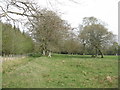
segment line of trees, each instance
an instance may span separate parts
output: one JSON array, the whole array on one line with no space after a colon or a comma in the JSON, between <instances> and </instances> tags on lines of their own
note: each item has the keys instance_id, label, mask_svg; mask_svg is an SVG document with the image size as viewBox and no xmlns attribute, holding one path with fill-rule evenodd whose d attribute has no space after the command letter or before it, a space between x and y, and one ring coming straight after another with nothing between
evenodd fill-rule
<instances>
[{"instance_id":1,"label":"line of trees","mask_svg":"<svg viewBox=\"0 0 120 90\"><path fill-rule=\"evenodd\" d=\"M19 29L9 24L3 24L2 33L2 53L5 54L23 54L31 52L41 52L43 56L44 55L47 55L51 57L51 52L69 54L79 54L83 55L88 54L92 55L92 57L97 57L97 55L101 55L102 59L104 54L114 55L117 54L118 47L119 47L118 43L114 40L115 36L112 32L109 32L102 21L94 17L87 17L83 18L83 23L79 28L79 34L77 35L73 33L74 31L70 25L67 21L61 19L60 14L59 16L56 12L46 9L42 9L34 3L28 1L10 0L7 4L6 10L5 11L3 7L1 7L3 11L2 16L2 17L6 17L7 19L15 21L14 17L9 16L9 14L20 15L18 16L26 17L27 19L26 25L29 31L29 35L25 33L21 33ZM21 12L14 11L13 13L10 8L11 6L17 9L21 10Z\"/></svg>"},{"instance_id":2,"label":"line of trees","mask_svg":"<svg viewBox=\"0 0 120 90\"><path fill-rule=\"evenodd\" d=\"M33 40L29 37L31 36L29 36L25 33L20 31L19 28L13 27L11 26L13 25L2 23L1 22L2 26L2 55L5 55L16 54L14 55L19 54L25 54L33 51L33 45L34 47Z\"/></svg>"}]
</instances>

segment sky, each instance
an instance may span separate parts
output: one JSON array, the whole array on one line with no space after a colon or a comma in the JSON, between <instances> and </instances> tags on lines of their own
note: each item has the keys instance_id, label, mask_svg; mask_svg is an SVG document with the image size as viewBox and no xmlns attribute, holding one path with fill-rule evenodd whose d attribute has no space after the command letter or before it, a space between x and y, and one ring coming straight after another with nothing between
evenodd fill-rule
<instances>
[{"instance_id":1,"label":"sky","mask_svg":"<svg viewBox=\"0 0 120 90\"><path fill-rule=\"evenodd\" d=\"M119 0L74 0L74 1L78 2L76 3L71 2L72 0L36 0L36 1L40 6L44 8L45 7L50 9L51 10L57 11L57 12L61 14L62 19L66 20L70 23L72 27L78 27L78 25L82 23L82 19L85 17L89 17L93 16L105 22L107 25L108 30L113 32L114 34L118 35L118 4Z\"/></svg>"}]
</instances>

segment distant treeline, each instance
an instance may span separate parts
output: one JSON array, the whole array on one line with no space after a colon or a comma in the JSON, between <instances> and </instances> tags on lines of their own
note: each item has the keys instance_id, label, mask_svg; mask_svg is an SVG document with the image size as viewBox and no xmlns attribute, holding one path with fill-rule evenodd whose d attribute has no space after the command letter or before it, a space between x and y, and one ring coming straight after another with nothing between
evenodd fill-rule
<instances>
[{"instance_id":1,"label":"distant treeline","mask_svg":"<svg viewBox=\"0 0 120 90\"><path fill-rule=\"evenodd\" d=\"M97 55L101 55L100 54L97 50L96 52L93 48L86 47L85 51L84 52L82 44L81 46L73 45L73 47L75 46L77 48L73 48L71 46L71 50L70 47L69 49L65 49L69 47L66 46L63 48L66 48L62 51L58 52L55 53L64 54L73 54L84 55L95 55L97 51ZM117 42L115 42L111 45L110 45L107 47L102 48L102 51L104 55L120 55L120 47ZM84 53L85 54L83 54L83 53Z\"/></svg>"},{"instance_id":2,"label":"distant treeline","mask_svg":"<svg viewBox=\"0 0 120 90\"><path fill-rule=\"evenodd\" d=\"M36 53L41 52L42 54L42 52L41 47L37 47L36 44L29 35L24 32L21 32L19 28L13 27L12 25L4 23L0 23L1 24L0 27L3 29L0 29L1 30L3 31L1 33L0 31L0 35L2 35L2 40L0 39L2 44L2 48L0 48L0 49L2 53L0 54L5 55L11 55L9 54L17 55L21 55L31 53L35 52L33 53ZM52 52L58 53L61 54L76 54L83 55L83 54L87 55L91 55L96 53L96 52L92 47L86 46L85 50L83 44L81 44L78 40L74 39L75 40L71 39L66 39L65 41L61 41L64 43L60 43L57 47L57 48L52 50ZM116 55L118 52L118 48L120 48L120 47L117 42L113 42L113 43L107 46L102 48L102 53L103 51L104 55ZM97 54L100 55L99 51Z\"/></svg>"}]
</instances>

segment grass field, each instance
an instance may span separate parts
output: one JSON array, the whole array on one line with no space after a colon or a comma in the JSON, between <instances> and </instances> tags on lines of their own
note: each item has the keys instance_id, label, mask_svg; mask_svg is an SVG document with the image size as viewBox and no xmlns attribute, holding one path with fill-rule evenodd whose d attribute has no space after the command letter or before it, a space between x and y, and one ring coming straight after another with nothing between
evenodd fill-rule
<instances>
[{"instance_id":1,"label":"grass field","mask_svg":"<svg viewBox=\"0 0 120 90\"><path fill-rule=\"evenodd\" d=\"M27 57L22 59L16 60L7 61L3 62L3 85L2 83L3 88L117 88L118 86L118 61L117 56L105 56L105 58L91 58L91 56L71 55L58 55L56 54L51 57L52 58L46 57L38 57L40 58Z\"/></svg>"}]
</instances>

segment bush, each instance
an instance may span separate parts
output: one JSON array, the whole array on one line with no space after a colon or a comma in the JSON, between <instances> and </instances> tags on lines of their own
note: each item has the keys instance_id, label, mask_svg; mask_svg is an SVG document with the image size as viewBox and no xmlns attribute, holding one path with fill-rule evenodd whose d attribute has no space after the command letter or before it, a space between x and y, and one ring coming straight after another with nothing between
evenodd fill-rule
<instances>
[{"instance_id":1,"label":"bush","mask_svg":"<svg viewBox=\"0 0 120 90\"><path fill-rule=\"evenodd\" d=\"M31 53L27 55L30 57L41 57L41 53Z\"/></svg>"}]
</instances>

